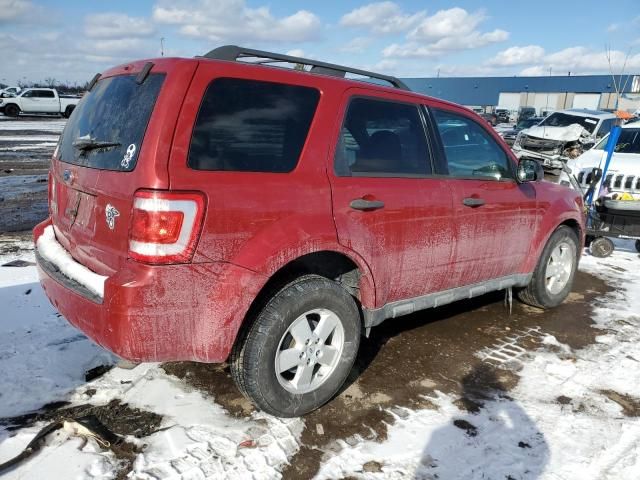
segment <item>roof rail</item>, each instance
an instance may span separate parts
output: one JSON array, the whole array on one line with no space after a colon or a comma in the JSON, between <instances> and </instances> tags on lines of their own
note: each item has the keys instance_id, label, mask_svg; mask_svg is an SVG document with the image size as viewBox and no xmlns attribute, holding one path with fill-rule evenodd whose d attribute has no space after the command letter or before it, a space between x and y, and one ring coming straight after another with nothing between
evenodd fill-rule
<instances>
[{"instance_id":1,"label":"roof rail","mask_svg":"<svg viewBox=\"0 0 640 480\"><path fill-rule=\"evenodd\" d=\"M345 78L346 74L350 73L387 82L396 88L409 91L409 87L398 78L372 72L310 59L264 51L241 47L234 45L225 45L212 50L202 57L211 59L231 61L237 61L241 58L252 58L263 59L254 63L258 64L279 63L283 62L311 66L310 73L329 75Z\"/></svg>"}]
</instances>

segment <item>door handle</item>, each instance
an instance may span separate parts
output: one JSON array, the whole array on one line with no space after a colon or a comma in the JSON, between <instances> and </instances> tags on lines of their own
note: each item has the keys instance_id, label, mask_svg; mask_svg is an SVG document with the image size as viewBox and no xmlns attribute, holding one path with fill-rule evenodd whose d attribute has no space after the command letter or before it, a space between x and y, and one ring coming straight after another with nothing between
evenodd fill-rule
<instances>
[{"instance_id":1,"label":"door handle","mask_svg":"<svg viewBox=\"0 0 640 480\"><path fill-rule=\"evenodd\" d=\"M485 204L485 200L484 200L480 198L469 197L463 199L463 203L465 206L472 207L477 207L481 206Z\"/></svg>"},{"instance_id":2,"label":"door handle","mask_svg":"<svg viewBox=\"0 0 640 480\"><path fill-rule=\"evenodd\" d=\"M384 207L384 202L377 200L354 199L350 203L350 208L357 210L367 211L380 209Z\"/></svg>"}]
</instances>

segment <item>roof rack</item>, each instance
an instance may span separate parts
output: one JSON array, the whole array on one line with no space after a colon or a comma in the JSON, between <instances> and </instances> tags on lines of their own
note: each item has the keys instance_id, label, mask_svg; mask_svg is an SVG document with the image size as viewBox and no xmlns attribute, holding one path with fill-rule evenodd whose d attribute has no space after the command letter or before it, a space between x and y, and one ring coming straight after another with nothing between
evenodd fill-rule
<instances>
[{"instance_id":1,"label":"roof rack","mask_svg":"<svg viewBox=\"0 0 640 480\"><path fill-rule=\"evenodd\" d=\"M203 56L205 58L230 61L237 61L242 58L250 58L263 59L254 63L260 64L279 63L284 62L298 65L306 65L311 67L310 73L329 75L344 78L349 73L387 82L396 88L404 90L410 90L404 82L395 77L339 65L328 63L310 59L287 55L252 49L233 45L225 45L212 50L207 53Z\"/></svg>"}]
</instances>

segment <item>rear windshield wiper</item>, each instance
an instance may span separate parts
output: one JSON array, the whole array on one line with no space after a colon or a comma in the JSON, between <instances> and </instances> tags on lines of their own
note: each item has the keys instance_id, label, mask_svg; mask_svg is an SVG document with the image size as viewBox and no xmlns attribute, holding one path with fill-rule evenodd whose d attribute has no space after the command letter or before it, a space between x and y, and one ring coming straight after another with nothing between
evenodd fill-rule
<instances>
[{"instance_id":1,"label":"rear windshield wiper","mask_svg":"<svg viewBox=\"0 0 640 480\"><path fill-rule=\"evenodd\" d=\"M82 151L88 151L98 149L107 148L111 148L116 147L121 145L120 143L116 142L101 141L89 138L80 137L72 143L73 147L74 147Z\"/></svg>"}]
</instances>

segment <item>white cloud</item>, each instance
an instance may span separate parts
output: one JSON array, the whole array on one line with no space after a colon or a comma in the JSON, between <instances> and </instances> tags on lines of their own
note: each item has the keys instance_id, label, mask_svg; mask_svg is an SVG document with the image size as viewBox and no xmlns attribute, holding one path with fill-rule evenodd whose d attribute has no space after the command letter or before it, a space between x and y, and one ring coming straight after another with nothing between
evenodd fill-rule
<instances>
[{"instance_id":1,"label":"white cloud","mask_svg":"<svg viewBox=\"0 0 640 480\"><path fill-rule=\"evenodd\" d=\"M616 23L613 23L607 26L606 31L610 33L618 31L620 28L620 24Z\"/></svg>"},{"instance_id":2,"label":"white cloud","mask_svg":"<svg viewBox=\"0 0 640 480\"><path fill-rule=\"evenodd\" d=\"M553 72L561 73L572 72L572 74L604 74L609 73L609 62L606 54L604 50L600 51L581 46L567 48L544 56L537 64L534 62L529 66L520 72L521 75L533 75L548 74L550 67ZM624 73L632 73L640 70L640 54L630 55L627 59L627 54L619 50L614 50L610 51L611 65L614 74L619 74L624 67Z\"/></svg>"},{"instance_id":3,"label":"white cloud","mask_svg":"<svg viewBox=\"0 0 640 480\"><path fill-rule=\"evenodd\" d=\"M4 23L8 21L16 19L22 16L29 11L29 9L33 7L32 3L28 0L0 0L0 23Z\"/></svg>"},{"instance_id":4,"label":"white cloud","mask_svg":"<svg viewBox=\"0 0 640 480\"><path fill-rule=\"evenodd\" d=\"M542 47L535 45L529 45L527 46L517 46L511 47L496 54L496 56L488 61L487 65L503 67L507 66L524 65L529 65L543 59L545 51Z\"/></svg>"},{"instance_id":5,"label":"white cloud","mask_svg":"<svg viewBox=\"0 0 640 480\"><path fill-rule=\"evenodd\" d=\"M458 7L445 10L440 10L433 15L423 18L417 26L407 34L408 43L400 44L396 43L388 46L382 52L384 57L419 58L438 57L448 52L473 49L504 41L509 38L509 33L501 29L497 29L487 32L481 32L478 28L482 22L486 20L486 16L482 11L470 13L463 9Z\"/></svg>"},{"instance_id":6,"label":"white cloud","mask_svg":"<svg viewBox=\"0 0 640 480\"><path fill-rule=\"evenodd\" d=\"M305 53L303 49L293 49L286 52L286 55L298 57L305 57Z\"/></svg>"},{"instance_id":7,"label":"white cloud","mask_svg":"<svg viewBox=\"0 0 640 480\"><path fill-rule=\"evenodd\" d=\"M279 18L273 16L268 7L249 8L243 0L200 0L194 3L161 0L153 9L153 19L159 23L170 24L179 26L179 32L187 36L217 41L241 41L245 43L249 41L293 42L312 40L319 36L321 28L320 19L314 14L305 10L300 10L288 16Z\"/></svg>"},{"instance_id":8,"label":"white cloud","mask_svg":"<svg viewBox=\"0 0 640 480\"><path fill-rule=\"evenodd\" d=\"M340 21L340 25L352 27L363 27L375 33L382 34L399 33L412 28L426 16L426 11L420 11L414 14L410 14L404 13L396 3L389 1L371 3L355 9L343 16Z\"/></svg>"},{"instance_id":9,"label":"white cloud","mask_svg":"<svg viewBox=\"0 0 640 480\"><path fill-rule=\"evenodd\" d=\"M424 18L416 28L408 34L408 38L417 41L431 41L449 37L458 37L473 33L476 28L486 19L486 15L481 11L472 14L461 8L456 7L446 10L441 10L437 12L432 16Z\"/></svg>"},{"instance_id":10,"label":"white cloud","mask_svg":"<svg viewBox=\"0 0 640 480\"><path fill-rule=\"evenodd\" d=\"M340 51L348 53L361 53L365 51L367 47L371 46L372 39L365 37L355 37L340 48Z\"/></svg>"},{"instance_id":11,"label":"white cloud","mask_svg":"<svg viewBox=\"0 0 640 480\"><path fill-rule=\"evenodd\" d=\"M142 37L149 36L154 33L154 29L151 23L146 18L132 17L125 14L117 13L101 13L85 16L84 31L87 36L93 38L121 38Z\"/></svg>"}]
</instances>

